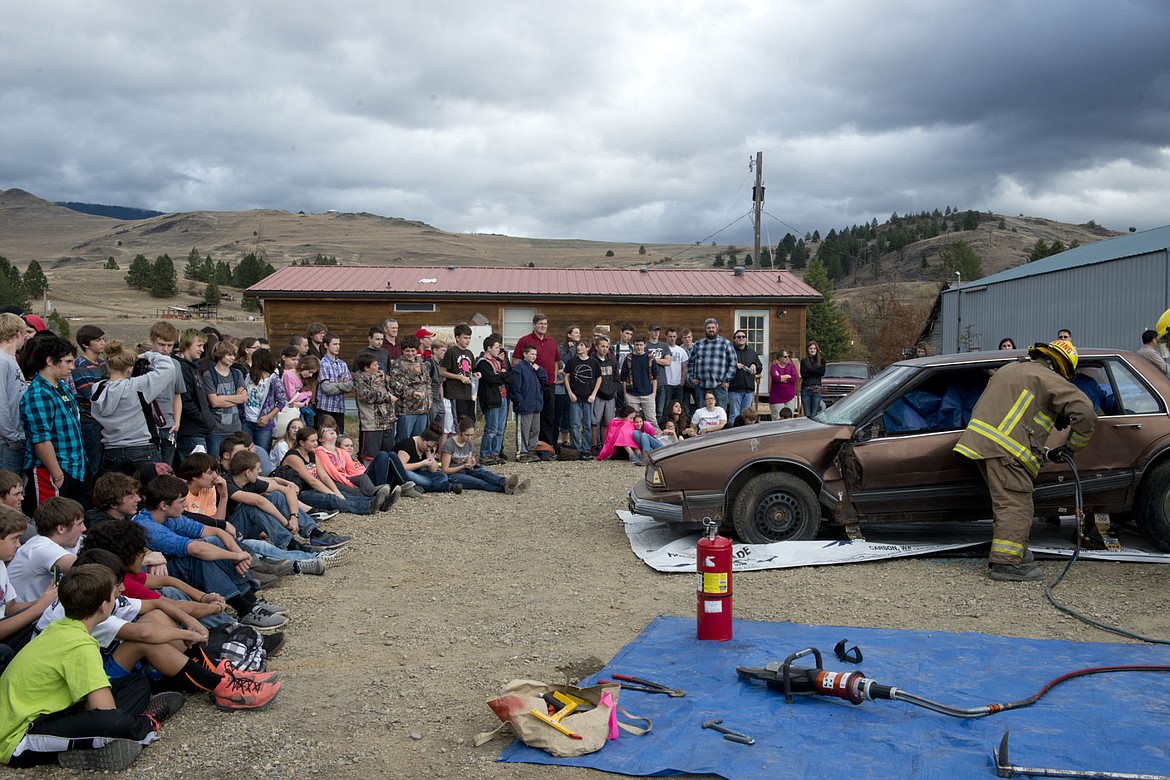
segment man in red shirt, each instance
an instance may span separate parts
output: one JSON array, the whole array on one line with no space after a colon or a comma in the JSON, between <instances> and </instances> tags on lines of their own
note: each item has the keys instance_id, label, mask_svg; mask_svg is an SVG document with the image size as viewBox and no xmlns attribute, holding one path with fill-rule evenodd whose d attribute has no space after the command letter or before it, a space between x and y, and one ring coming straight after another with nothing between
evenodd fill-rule
<instances>
[{"instance_id":1,"label":"man in red shirt","mask_svg":"<svg viewBox=\"0 0 1170 780\"><path fill-rule=\"evenodd\" d=\"M558 358L558 347L555 341L547 336L548 326L548 316L538 312L533 317L533 332L518 339L513 355L514 360L522 360L525 347L531 345L537 349L537 365L545 370L546 381L543 387L544 405L541 414L539 439L549 444L554 444L557 440L557 429L555 417L555 381Z\"/></svg>"}]
</instances>

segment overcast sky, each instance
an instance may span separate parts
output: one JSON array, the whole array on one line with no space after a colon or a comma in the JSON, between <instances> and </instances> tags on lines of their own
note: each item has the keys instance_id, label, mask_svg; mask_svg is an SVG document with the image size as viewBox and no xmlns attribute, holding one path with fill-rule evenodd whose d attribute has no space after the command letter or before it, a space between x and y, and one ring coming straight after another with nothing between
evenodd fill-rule
<instances>
[{"instance_id":1,"label":"overcast sky","mask_svg":"<svg viewBox=\"0 0 1170 780\"><path fill-rule=\"evenodd\" d=\"M417 219L449 231L606 240L750 243L751 157L764 152L765 241L917 211L952 206L1141 230L1170 222L1170 3L1163 0L939 0L543 1L356 0L352 2L69 2L14 0L0 14L0 188L21 187L41 197L175 211L268 208L313 212L335 209Z\"/></svg>"}]
</instances>

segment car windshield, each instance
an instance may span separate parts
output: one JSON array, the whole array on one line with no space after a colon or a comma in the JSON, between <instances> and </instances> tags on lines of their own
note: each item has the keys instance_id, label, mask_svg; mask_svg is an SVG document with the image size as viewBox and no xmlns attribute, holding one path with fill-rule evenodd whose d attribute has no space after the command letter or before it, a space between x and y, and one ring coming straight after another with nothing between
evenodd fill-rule
<instances>
[{"instance_id":1,"label":"car windshield","mask_svg":"<svg viewBox=\"0 0 1170 780\"><path fill-rule=\"evenodd\" d=\"M909 377L921 369L917 367L904 365L892 365L855 391L830 407L814 418L823 423L839 425L857 425L872 408L874 404L886 396L893 390L905 384Z\"/></svg>"},{"instance_id":2,"label":"car windshield","mask_svg":"<svg viewBox=\"0 0 1170 780\"><path fill-rule=\"evenodd\" d=\"M866 379L868 376L868 371L865 365L859 364L828 363L826 367L824 378L847 378Z\"/></svg>"}]
</instances>

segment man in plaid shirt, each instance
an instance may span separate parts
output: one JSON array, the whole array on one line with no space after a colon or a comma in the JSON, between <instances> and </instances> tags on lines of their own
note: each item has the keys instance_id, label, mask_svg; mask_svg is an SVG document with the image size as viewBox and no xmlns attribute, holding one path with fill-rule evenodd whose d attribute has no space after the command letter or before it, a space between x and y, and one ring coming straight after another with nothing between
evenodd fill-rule
<instances>
[{"instance_id":1,"label":"man in plaid shirt","mask_svg":"<svg viewBox=\"0 0 1170 780\"><path fill-rule=\"evenodd\" d=\"M79 408L66 383L75 366L75 346L70 342L55 335L37 340L33 350L31 364L37 372L20 403L21 418L26 434L24 467L28 476L29 489L25 493L27 514L51 497L59 495L75 499L80 498L86 470L85 451L80 424Z\"/></svg>"},{"instance_id":2,"label":"man in plaid shirt","mask_svg":"<svg viewBox=\"0 0 1170 780\"><path fill-rule=\"evenodd\" d=\"M321 360L316 411L318 422L322 413L329 414L335 418L339 436L344 434L345 402L345 394L353 391L354 387L352 375L346 363L338 357L341 349L339 336L326 332L324 339L325 353Z\"/></svg>"},{"instance_id":3,"label":"man in plaid shirt","mask_svg":"<svg viewBox=\"0 0 1170 780\"><path fill-rule=\"evenodd\" d=\"M694 342L688 366L688 376L697 381L699 398L709 391L714 393L717 404L725 410L728 406L728 386L736 371L737 359L735 348L728 340L718 335L717 319L709 318L704 322L705 338Z\"/></svg>"}]
</instances>

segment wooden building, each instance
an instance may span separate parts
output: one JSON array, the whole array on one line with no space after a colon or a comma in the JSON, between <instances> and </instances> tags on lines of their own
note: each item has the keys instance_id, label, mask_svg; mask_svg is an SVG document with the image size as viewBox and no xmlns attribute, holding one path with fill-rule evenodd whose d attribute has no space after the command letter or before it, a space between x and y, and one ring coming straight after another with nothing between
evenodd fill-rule
<instances>
[{"instance_id":1,"label":"wooden building","mask_svg":"<svg viewBox=\"0 0 1170 780\"><path fill-rule=\"evenodd\" d=\"M645 334L649 323L691 329L701 339L705 318L716 317L721 334L729 338L735 329L744 328L766 367L772 353L783 347L803 355L807 306L823 301L819 292L785 270L745 271L741 268L704 270L493 267L287 266L249 288L244 296L260 300L263 309L267 334L276 349L285 344L292 333L304 333L308 322L321 321L342 339L344 355L352 355L365 343L368 327L392 316L400 323L400 336L424 327L442 333L459 323L491 327L510 346L531 330L533 313L541 312L549 317L549 335L560 341L569 327L577 324L586 338L599 329L616 341L621 322L633 323L636 333Z\"/></svg>"}]
</instances>

